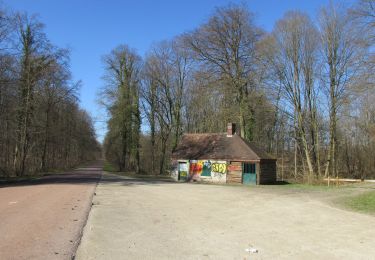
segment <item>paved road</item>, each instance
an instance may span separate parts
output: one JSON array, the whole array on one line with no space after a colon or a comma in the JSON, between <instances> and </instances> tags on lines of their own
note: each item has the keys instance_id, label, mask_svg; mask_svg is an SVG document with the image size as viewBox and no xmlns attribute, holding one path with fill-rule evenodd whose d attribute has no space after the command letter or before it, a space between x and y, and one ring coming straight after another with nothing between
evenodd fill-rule
<instances>
[{"instance_id":1,"label":"paved road","mask_svg":"<svg viewBox=\"0 0 375 260\"><path fill-rule=\"evenodd\" d=\"M255 187L190 184L126 178L103 173L103 177L97 189L82 240L77 252L76 260L159 259L370 259L375 259L375 217L341 209L331 204L331 200L351 192L358 192L358 188L337 190L302 190L279 186L265 186ZM252 247L258 249L258 253L249 253L244 250Z\"/></svg>"},{"instance_id":2,"label":"paved road","mask_svg":"<svg viewBox=\"0 0 375 260\"><path fill-rule=\"evenodd\" d=\"M36 180L19 182L14 184L0 185L0 260L15 259L71 259L73 256L79 243L83 227L87 219L96 185L101 176L102 168L100 163L94 163L88 167L80 168L73 171L55 175L47 176Z\"/></svg>"}]
</instances>

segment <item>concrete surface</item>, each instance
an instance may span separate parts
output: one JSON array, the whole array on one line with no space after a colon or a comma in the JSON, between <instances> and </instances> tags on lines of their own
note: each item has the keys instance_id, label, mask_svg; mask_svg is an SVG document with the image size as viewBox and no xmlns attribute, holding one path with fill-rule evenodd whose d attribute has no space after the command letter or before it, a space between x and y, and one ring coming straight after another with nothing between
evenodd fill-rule
<instances>
[{"instance_id":1,"label":"concrete surface","mask_svg":"<svg viewBox=\"0 0 375 260\"><path fill-rule=\"evenodd\" d=\"M227 259L375 259L375 217L344 210L334 207L327 202L327 196L336 196L335 194L316 191L294 191L284 188L271 186L255 187L226 186L161 182L119 177L105 174L97 188L93 206L77 254L77 259ZM249 253L244 250L250 248L256 248L259 253Z\"/></svg>"},{"instance_id":2,"label":"concrete surface","mask_svg":"<svg viewBox=\"0 0 375 260\"><path fill-rule=\"evenodd\" d=\"M17 259L71 259L74 255L80 239L91 205L92 198L96 185L100 178L101 174L101 164L97 163L77 170L56 175L47 176L36 180L28 181L23 181L11 184L1 184L0 189L0 260Z\"/></svg>"}]
</instances>

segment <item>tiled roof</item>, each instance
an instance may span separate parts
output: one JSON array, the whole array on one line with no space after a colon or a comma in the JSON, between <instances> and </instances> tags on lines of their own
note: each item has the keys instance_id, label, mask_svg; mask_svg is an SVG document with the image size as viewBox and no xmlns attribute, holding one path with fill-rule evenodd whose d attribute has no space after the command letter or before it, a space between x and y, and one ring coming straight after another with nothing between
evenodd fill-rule
<instances>
[{"instance_id":1,"label":"tiled roof","mask_svg":"<svg viewBox=\"0 0 375 260\"><path fill-rule=\"evenodd\" d=\"M250 161L254 161L264 159L274 159L274 158L261 149L254 143L248 142L237 135L233 135L232 137L228 137L226 133L205 133L203 134L184 134L179 144L172 154L172 159L184 159L188 160L199 159L218 159L229 160Z\"/></svg>"}]
</instances>

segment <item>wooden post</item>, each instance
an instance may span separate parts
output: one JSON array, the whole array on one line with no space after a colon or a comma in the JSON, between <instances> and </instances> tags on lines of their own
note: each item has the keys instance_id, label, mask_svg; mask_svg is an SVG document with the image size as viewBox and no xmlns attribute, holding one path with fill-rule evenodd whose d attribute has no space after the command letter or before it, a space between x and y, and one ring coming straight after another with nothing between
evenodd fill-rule
<instances>
[{"instance_id":1,"label":"wooden post","mask_svg":"<svg viewBox=\"0 0 375 260\"><path fill-rule=\"evenodd\" d=\"M284 181L283 176L284 170L283 157L283 152L282 155L282 159L281 172L282 181Z\"/></svg>"}]
</instances>

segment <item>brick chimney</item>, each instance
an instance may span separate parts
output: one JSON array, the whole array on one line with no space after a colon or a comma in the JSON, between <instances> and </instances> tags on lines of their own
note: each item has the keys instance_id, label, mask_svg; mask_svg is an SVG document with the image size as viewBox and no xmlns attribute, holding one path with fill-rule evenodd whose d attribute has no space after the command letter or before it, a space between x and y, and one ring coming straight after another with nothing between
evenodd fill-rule
<instances>
[{"instance_id":1,"label":"brick chimney","mask_svg":"<svg viewBox=\"0 0 375 260\"><path fill-rule=\"evenodd\" d=\"M236 124L234 123L228 123L227 128L227 137L232 137L235 133L236 135Z\"/></svg>"}]
</instances>

